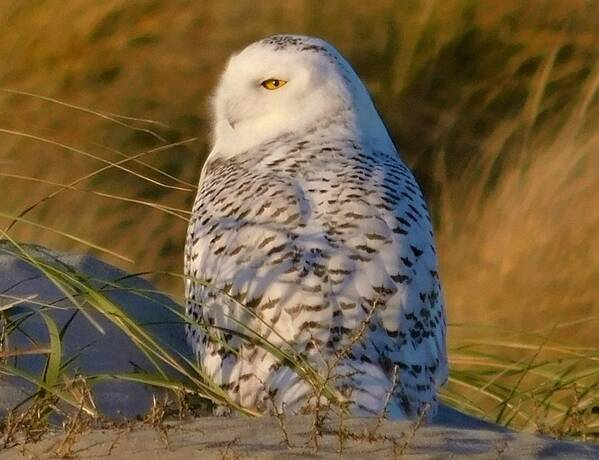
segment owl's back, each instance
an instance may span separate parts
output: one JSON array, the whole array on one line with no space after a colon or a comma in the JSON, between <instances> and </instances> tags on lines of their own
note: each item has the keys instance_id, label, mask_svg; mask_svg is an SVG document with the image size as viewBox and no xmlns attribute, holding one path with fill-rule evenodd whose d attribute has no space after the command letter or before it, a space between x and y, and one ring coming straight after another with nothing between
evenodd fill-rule
<instances>
[{"instance_id":1,"label":"owl's back","mask_svg":"<svg viewBox=\"0 0 599 460\"><path fill-rule=\"evenodd\" d=\"M348 136L332 137L322 128L300 135L289 134L233 157L215 155L206 165L188 233L185 256L187 312L199 324L189 328L188 335L203 369L242 404L263 411L272 406L298 410L313 397L314 389L276 357L248 337L256 332L277 346L289 346L306 357L312 365L331 377L330 383L351 401L354 414L377 415L386 409L392 417L405 417L436 410L436 390L446 379L445 318L431 223L423 196L412 175L395 152L376 151Z\"/></svg>"}]
</instances>

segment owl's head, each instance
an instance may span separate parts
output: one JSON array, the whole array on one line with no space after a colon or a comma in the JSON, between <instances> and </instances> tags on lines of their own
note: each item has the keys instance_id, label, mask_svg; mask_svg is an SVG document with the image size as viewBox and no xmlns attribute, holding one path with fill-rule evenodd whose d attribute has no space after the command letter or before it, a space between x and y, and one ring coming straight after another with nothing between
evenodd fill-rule
<instances>
[{"instance_id":1,"label":"owl's head","mask_svg":"<svg viewBox=\"0 0 599 460\"><path fill-rule=\"evenodd\" d=\"M231 156L288 133L300 134L312 128L328 124L332 135L340 137L352 136L358 143L367 139L369 143L375 142L381 147L394 147L364 85L348 63L335 48L323 40L306 36L278 35L256 42L231 57L222 76L213 101L215 122L214 131L214 154Z\"/></svg>"}]
</instances>

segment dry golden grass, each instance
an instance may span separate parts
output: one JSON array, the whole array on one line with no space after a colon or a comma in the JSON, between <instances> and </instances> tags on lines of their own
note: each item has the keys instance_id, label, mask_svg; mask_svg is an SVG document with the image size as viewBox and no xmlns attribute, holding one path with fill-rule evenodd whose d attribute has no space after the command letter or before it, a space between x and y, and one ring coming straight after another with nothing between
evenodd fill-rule
<instances>
[{"instance_id":1,"label":"dry golden grass","mask_svg":"<svg viewBox=\"0 0 599 460\"><path fill-rule=\"evenodd\" d=\"M487 380L451 382L449 396L465 392L479 411L507 423L520 406L528 404L527 413L538 412L539 420L514 420L514 426L543 428L545 407L524 396L544 391L535 365L547 359L554 377L566 372L553 361L577 353L585 356L576 367L598 359L599 335L599 158L599 1L390 1L294 1L271 4L228 0L219 2L95 0L22 2L11 0L0 3L0 89L0 115L0 221L4 227L21 212L40 201L25 217L9 231L12 237L61 249L100 252L101 247L135 261L132 265L108 253L101 256L131 271L181 272L186 210L190 209L201 164L209 148L207 99L228 54L255 39L276 32L316 34L331 41L349 58L368 85L399 148L422 182L435 220L450 322L451 357L458 381L464 370L485 368ZM580 397L576 382L578 369L557 379L562 387L551 396L571 409L582 403L584 417L596 405L598 373L580 378L585 387L596 389ZM504 403L512 404L511 416L483 390L504 381ZM179 295L180 279L156 276L157 283ZM475 345L478 353L502 353L503 361L469 354ZM560 426L565 433L581 434L569 425L578 412ZM502 366L520 369L520 374L498 373ZM98 246L92 250L87 244L63 237L65 233ZM48 97L60 102L20 93L15 90ZM142 119L120 118L114 113Z\"/></svg>"}]
</instances>

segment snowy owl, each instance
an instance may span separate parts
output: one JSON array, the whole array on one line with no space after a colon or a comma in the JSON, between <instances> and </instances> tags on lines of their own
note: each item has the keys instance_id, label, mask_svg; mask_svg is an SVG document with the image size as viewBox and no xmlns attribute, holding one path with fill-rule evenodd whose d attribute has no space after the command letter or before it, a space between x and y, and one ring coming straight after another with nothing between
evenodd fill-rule
<instances>
[{"instance_id":1,"label":"snowy owl","mask_svg":"<svg viewBox=\"0 0 599 460\"><path fill-rule=\"evenodd\" d=\"M203 168L186 240L185 254L187 335L202 370L242 406L260 412L275 410L305 411L313 405L318 392L283 359L270 351L265 343L292 350L310 364L341 397L351 414L399 419L433 415L437 408L437 389L447 380L446 323L431 222L423 196L410 170L403 163L363 83L340 53L325 41L313 37L278 35L253 43L230 59L213 98L214 121L212 150Z\"/></svg>"}]
</instances>

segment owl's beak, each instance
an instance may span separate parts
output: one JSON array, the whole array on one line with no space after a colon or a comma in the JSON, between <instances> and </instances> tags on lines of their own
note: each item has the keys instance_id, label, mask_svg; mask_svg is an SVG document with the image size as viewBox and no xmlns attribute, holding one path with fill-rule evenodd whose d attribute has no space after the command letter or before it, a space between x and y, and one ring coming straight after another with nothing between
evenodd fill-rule
<instances>
[{"instance_id":1,"label":"owl's beak","mask_svg":"<svg viewBox=\"0 0 599 460\"><path fill-rule=\"evenodd\" d=\"M236 118L235 118L228 116L227 118L228 122L232 129L235 129L236 125L239 123L240 119Z\"/></svg>"},{"instance_id":2,"label":"owl's beak","mask_svg":"<svg viewBox=\"0 0 599 460\"><path fill-rule=\"evenodd\" d=\"M226 106L226 118L228 122L232 129L235 129L236 125L239 123L240 119L239 115L234 115L234 113L236 113L235 107L232 107L232 104L228 103Z\"/></svg>"}]
</instances>

